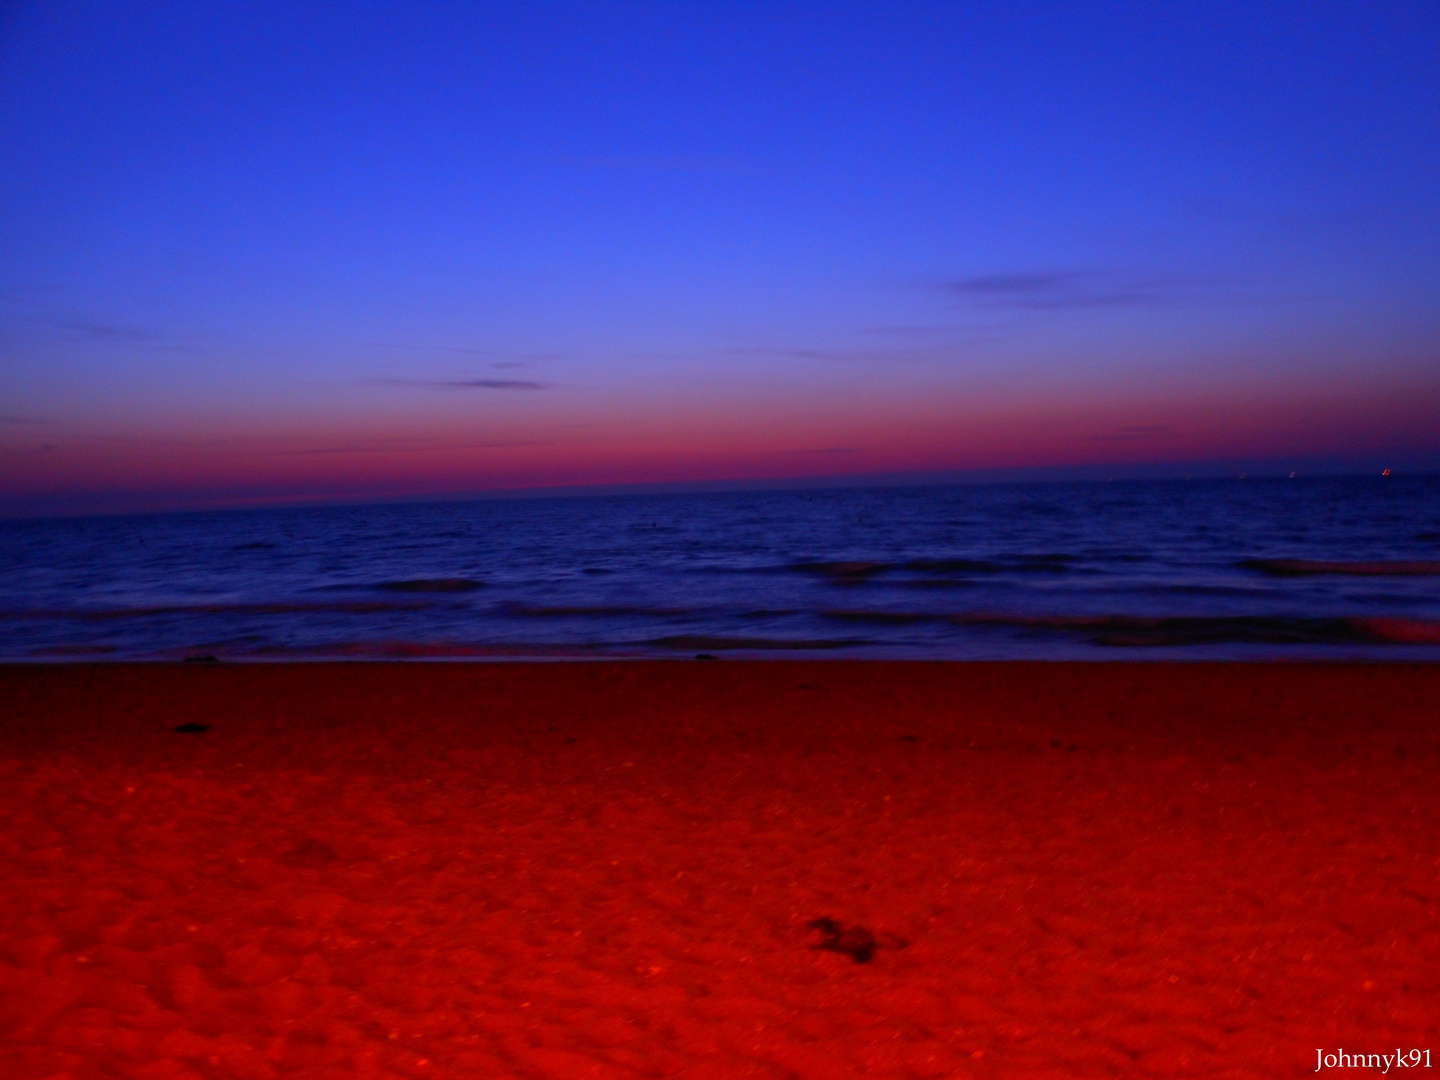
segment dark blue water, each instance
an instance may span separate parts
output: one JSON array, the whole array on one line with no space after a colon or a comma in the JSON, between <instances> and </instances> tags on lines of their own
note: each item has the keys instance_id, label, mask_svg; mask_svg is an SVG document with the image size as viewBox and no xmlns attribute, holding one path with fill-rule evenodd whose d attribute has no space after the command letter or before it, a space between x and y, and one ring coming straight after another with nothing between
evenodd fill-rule
<instances>
[{"instance_id":1,"label":"dark blue water","mask_svg":"<svg viewBox=\"0 0 1440 1080\"><path fill-rule=\"evenodd\" d=\"M0 523L0 660L72 659L567 656L848 656L914 658L1440 658L1440 477L1174 481L501 500L419 505L311 508Z\"/></svg>"}]
</instances>

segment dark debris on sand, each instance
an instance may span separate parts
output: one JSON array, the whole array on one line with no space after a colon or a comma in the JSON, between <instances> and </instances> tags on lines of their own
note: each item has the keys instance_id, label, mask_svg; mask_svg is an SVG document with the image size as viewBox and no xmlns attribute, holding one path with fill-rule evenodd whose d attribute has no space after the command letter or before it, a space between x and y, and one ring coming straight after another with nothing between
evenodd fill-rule
<instances>
[{"instance_id":1,"label":"dark debris on sand","mask_svg":"<svg viewBox=\"0 0 1440 1080\"><path fill-rule=\"evenodd\" d=\"M849 956L858 964L868 963L872 960L878 948L904 948L909 942L893 935L883 934L878 936L867 928L859 925L847 926L828 916L811 920L806 924L807 928L818 931L820 935L820 941L810 947L820 950L834 951Z\"/></svg>"}]
</instances>

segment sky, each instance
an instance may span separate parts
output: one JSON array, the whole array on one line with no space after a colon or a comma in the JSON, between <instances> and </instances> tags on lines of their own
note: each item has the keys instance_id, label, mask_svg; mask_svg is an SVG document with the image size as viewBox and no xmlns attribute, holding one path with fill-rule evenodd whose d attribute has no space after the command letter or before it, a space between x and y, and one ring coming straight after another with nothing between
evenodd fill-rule
<instances>
[{"instance_id":1,"label":"sky","mask_svg":"<svg viewBox=\"0 0 1440 1080\"><path fill-rule=\"evenodd\" d=\"M1122 470L1156 471L1437 469L1440 459L1440 7L1433 2L1237 4L561 2L489 3L7 2L0 15L0 515L437 496L520 489Z\"/></svg>"}]
</instances>

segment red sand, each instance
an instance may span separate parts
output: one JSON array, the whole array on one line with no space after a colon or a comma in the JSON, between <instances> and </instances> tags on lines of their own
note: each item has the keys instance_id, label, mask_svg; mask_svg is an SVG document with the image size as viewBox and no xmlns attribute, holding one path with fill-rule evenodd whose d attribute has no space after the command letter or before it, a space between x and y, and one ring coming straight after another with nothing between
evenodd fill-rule
<instances>
[{"instance_id":1,"label":"red sand","mask_svg":"<svg viewBox=\"0 0 1440 1080\"><path fill-rule=\"evenodd\" d=\"M786 1077L1313 1076L1318 1048L1383 1052L1440 1047L1440 666L638 663L520 665L72 666L0 668L0 1074L9 1077ZM820 948L816 917L869 928L881 943L869 964ZM175 734L184 721L214 725L206 734Z\"/></svg>"}]
</instances>

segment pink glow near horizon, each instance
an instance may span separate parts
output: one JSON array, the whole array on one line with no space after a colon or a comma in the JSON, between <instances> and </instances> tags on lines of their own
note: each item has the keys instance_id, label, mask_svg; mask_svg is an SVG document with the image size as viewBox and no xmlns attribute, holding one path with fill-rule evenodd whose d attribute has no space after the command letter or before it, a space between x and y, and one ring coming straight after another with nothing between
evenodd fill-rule
<instances>
[{"instance_id":1,"label":"pink glow near horizon","mask_svg":"<svg viewBox=\"0 0 1440 1080\"><path fill-rule=\"evenodd\" d=\"M809 415L773 399L751 412L697 408L686 414L632 414L581 423L570 417L536 417L503 428L444 417L374 422L361 428L334 421L324 426L232 424L221 430L67 432L68 439L36 430L33 444L11 454L0 492L13 497L39 493L144 492L172 505L282 501L308 497L386 497L566 486L773 480L957 471L1146 465L1245 459L1306 460L1323 458L1339 445L1351 452L1384 456L1400 447L1440 446L1437 398L1420 388L1362 399L1351 393L1230 400L1214 394L1191 401L1025 405L1023 401L987 411L894 406L889 411L857 401L843 415Z\"/></svg>"}]
</instances>

